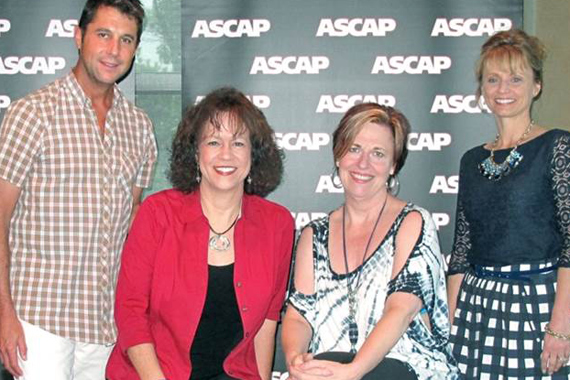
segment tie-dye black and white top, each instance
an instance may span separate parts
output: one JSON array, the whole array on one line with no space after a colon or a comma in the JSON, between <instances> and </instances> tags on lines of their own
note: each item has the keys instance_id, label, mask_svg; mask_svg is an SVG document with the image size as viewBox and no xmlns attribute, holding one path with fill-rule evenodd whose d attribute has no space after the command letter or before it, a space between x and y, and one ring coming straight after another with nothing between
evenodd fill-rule
<instances>
[{"instance_id":1,"label":"tie-dye black and white top","mask_svg":"<svg viewBox=\"0 0 570 380\"><path fill-rule=\"evenodd\" d=\"M386 356L407 363L414 371L419 379L455 379L459 377L449 346L449 322L444 269L435 226L428 211L408 203L400 213L380 245L361 267L348 274L352 278L361 270L360 286L357 291L359 301L355 318L358 328L358 340L356 346L357 351L381 318L387 297L396 292L412 293L421 299L429 317L431 330L426 326L419 313L415 316L407 330ZM351 348L348 331L350 321L346 274L337 274L331 268L328 251L329 216L311 222L306 228L313 229L314 294L306 295L292 289L288 302L302 314L312 328L313 334L309 349L313 353L340 351L349 352ZM395 238L405 216L414 210L422 215L422 231L415 246L401 272L391 281L391 277L395 248Z\"/></svg>"}]
</instances>

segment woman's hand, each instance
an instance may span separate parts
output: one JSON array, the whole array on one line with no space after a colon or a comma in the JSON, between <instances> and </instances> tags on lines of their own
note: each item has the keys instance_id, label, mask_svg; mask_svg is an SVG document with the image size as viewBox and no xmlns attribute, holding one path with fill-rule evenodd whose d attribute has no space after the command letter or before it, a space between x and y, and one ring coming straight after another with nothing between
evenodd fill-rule
<instances>
[{"instance_id":1,"label":"woman's hand","mask_svg":"<svg viewBox=\"0 0 570 380\"><path fill-rule=\"evenodd\" d=\"M309 361L313 359L313 355L308 353L303 353L294 355L288 364L289 380L300 380L305 379L304 375L306 375L301 367L304 363Z\"/></svg>"},{"instance_id":2,"label":"woman's hand","mask_svg":"<svg viewBox=\"0 0 570 380\"><path fill-rule=\"evenodd\" d=\"M541 355L541 366L543 373L551 375L559 370L563 366L567 364L570 356L570 341L560 338L555 337L547 333L544 333L544 342L543 351ZM568 328L558 330L555 323L551 328L554 332L568 336L570 332Z\"/></svg>"},{"instance_id":3,"label":"woman's hand","mask_svg":"<svg viewBox=\"0 0 570 380\"><path fill-rule=\"evenodd\" d=\"M566 336L570 336L570 317L567 312L570 308L570 268L560 267L558 270L556 294L549 324L550 331ZM567 364L570 353L570 341L553 336L545 332L544 337L543 350L541 356L541 366L543 373L553 374L560 369L560 367Z\"/></svg>"},{"instance_id":4,"label":"woman's hand","mask_svg":"<svg viewBox=\"0 0 570 380\"><path fill-rule=\"evenodd\" d=\"M363 375L355 368L353 364L343 364L331 361L313 359L305 360L306 356L303 362L295 366L291 366L290 371L290 378L296 380L359 380Z\"/></svg>"}]
</instances>

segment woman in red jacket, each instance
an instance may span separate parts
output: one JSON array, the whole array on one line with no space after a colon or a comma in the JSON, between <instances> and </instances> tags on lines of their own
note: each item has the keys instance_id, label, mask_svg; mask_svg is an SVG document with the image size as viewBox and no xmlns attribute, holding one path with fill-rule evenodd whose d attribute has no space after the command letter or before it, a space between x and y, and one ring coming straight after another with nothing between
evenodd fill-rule
<instances>
[{"instance_id":1,"label":"woman in red jacket","mask_svg":"<svg viewBox=\"0 0 570 380\"><path fill-rule=\"evenodd\" d=\"M107 377L112 380L123 379L175 380L200 379L270 379L275 333L283 301L289 269L294 228L291 215L285 208L262 198L278 186L283 171L281 153L274 143L273 133L264 116L244 95L235 89L223 88L210 93L197 105L188 110L180 124L172 145L170 178L175 188L152 195L141 205L125 245L118 282L115 315L118 329L118 342L111 356L107 369Z\"/></svg>"}]
</instances>

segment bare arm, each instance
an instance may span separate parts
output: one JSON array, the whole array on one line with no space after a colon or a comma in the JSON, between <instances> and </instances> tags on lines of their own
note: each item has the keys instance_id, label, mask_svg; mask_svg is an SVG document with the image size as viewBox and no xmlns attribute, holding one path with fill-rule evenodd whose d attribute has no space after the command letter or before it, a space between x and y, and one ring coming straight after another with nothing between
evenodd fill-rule
<instances>
[{"instance_id":1,"label":"bare arm","mask_svg":"<svg viewBox=\"0 0 570 380\"><path fill-rule=\"evenodd\" d=\"M355 373L355 379L359 379L378 365L385 356L398 341L404 333L415 316L422 309L422 303L420 299L414 295L407 293L402 293L398 292L391 295L387 300L384 314L362 346L351 365L354 369L349 371Z\"/></svg>"},{"instance_id":2,"label":"bare arm","mask_svg":"<svg viewBox=\"0 0 570 380\"><path fill-rule=\"evenodd\" d=\"M558 269L557 286L555 300L549 324L550 329L555 332L568 336L570 336L570 268L562 267ZM568 360L561 360L570 356L570 342L544 333L544 343L543 352L541 356L542 368L543 372L551 374L559 370L562 365L565 365Z\"/></svg>"},{"instance_id":3,"label":"bare arm","mask_svg":"<svg viewBox=\"0 0 570 380\"><path fill-rule=\"evenodd\" d=\"M261 328L254 338L254 344L257 364L260 376L263 380L267 380L271 379L271 375L273 364L273 360L275 348L275 337L277 326L277 322L266 318Z\"/></svg>"},{"instance_id":4,"label":"bare arm","mask_svg":"<svg viewBox=\"0 0 570 380\"><path fill-rule=\"evenodd\" d=\"M549 323L550 331L570 337L570 222L567 217L570 207L570 196L567 191L569 183L570 169L570 148L568 144L570 140L569 135L563 135L557 140L553 150L553 155L551 163L551 178L553 189L553 197L557 209L555 214L562 243L558 264L556 293ZM568 361L570 353L570 342L545 333L544 338L543 351L541 355L541 366L544 373L552 374Z\"/></svg>"},{"instance_id":5,"label":"bare arm","mask_svg":"<svg viewBox=\"0 0 570 380\"><path fill-rule=\"evenodd\" d=\"M353 378L359 379L378 365L406 331L413 319L423 306L422 301L415 295L409 293L397 292L392 294L387 298L383 314L357 354L350 366L348 373L355 373ZM412 251L421 232L422 218L418 212L411 212L404 220L396 237L396 250L392 272L392 279L398 275L406 263Z\"/></svg>"},{"instance_id":6,"label":"bare arm","mask_svg":"<svg viewBox=\"0 0 570 380\"><path fill-rule=\"evenodd\" d=\"M127 349L127 354L138 374L141 380L150 380L165 379L165 376L162 371L159 364L154 347L151 343L138 344Z\"/></svg>"},{"instance_id":7,"label":"bare arm","mask_svg":"<svg viewBox=\"0 0 570 380\"><path fill-rule=\"evenodd\" d=\"M447 289L449 312L449 316L450 322L452 325L457 304L457 300L461 284L464 277L464 273L457 274L448 276L447 285Z\"/></svg>"},{"instance_id":8,"label":"bare arm","mask_svg":"<svg viewBox=\"0 0 570 380\"><path fill-rule=\"evenodd\" d=\"M10 290L10 282L9 278L10 268L10 254L8 238L10 221L16 204L20 195L20 189L16 186L7 181L0 179L0 357L6 369L15 376L22 376L22 371L18 364L18 352L25 361L27 352L27 348L23 331L21 324L18 319L14 308Z\"/></svg>"},{"instance_id":9,"label":"bare arm","mask_svg":"<svg viewBox=\"0 0 570 380\"><path fill-rule=\"evenodd\" d=\"M405 332L413 319L423 306L421 300L415 295L404 292L395 292L387 298L383 314L353 360L350 364L343 364L318 360L311 360L301 365L300 380L316 379L320 377L309 375L310 371L320 371L316 373L324 379L355 380L360 379L380 363ZM414 212L408 215L402 223L396 239L396 250L392 272L392 278L396 277L405 265L415 245L421 231L422 219L420 213Z\"/></svg>"},{"instance_id":10,"label":"bare arm","mask_svg":"<svg viewBox=\"0 0 570 380\"><path fill-rule=\"evenodd\" d=\"M283 349L287 366L291 373L292 367L304 362L307 356L307 352L312 334L312 330L308 323L293 306L288 305L283 321L282 342ZM296 252L294 274L294 283L296 290L304 294L310 294L314 293L312 251L312 229L306 227L303 231L299 239Z\"/></svg>"}]
</instances>

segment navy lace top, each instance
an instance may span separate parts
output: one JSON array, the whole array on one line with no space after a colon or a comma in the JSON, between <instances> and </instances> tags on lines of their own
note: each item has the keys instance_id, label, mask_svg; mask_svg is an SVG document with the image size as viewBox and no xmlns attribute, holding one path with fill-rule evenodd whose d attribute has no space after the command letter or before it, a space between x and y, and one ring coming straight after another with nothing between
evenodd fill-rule
<instances>
[{"instance_id":1,"label":"navy lace top","mask_svg":"<svg viewBox=\"0 0 570 380\"><path fill-rule=\"evenodd\" d=\"M449 267L449 274L464 273L471 264L490 266L498 266L538 261L559 257L559 267L570 267L570 133L560 130L551 130L526 143L519 146L517 150L523 155L522 161L510 174L497 181L487 179L480 172L478 166L490 153L480 145L466 152L461 160L455 236ZM511 149L495 150L495 161L500 163L505 160Z\"/></svg>"}]
</instances>

